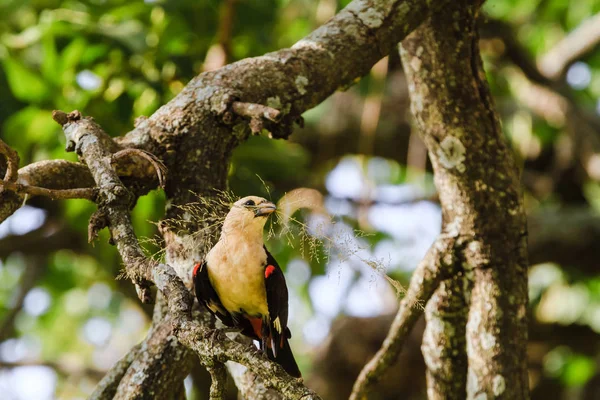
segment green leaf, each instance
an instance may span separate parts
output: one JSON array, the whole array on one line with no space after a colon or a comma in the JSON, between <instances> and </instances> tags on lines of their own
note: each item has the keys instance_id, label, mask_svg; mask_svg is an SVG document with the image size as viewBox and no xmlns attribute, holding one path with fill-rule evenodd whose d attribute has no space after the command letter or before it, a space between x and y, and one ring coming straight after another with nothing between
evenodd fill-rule
<instances>
[{"instance_id":1,"label":"green leaf","mask_svg":"<svg viewBox=\"0 0 600 400\"><path fill-rule=\"evenodd\" d=\"M59 83L60 81L58 71L58 55L55 42L55 39L53 35L47 32L42 39L43 58L42 59L41 70L43 75L46 80L55 83Z\"/></svg>"},{"instance_id":2,"label":"green leaf","mask_svg":"<svg viewBox=\"0 0 600 400\"><path fill-rule=\"evenodd\" d=\"M46 98L49 93L49 87L42 77L32 70L26 67L19 62L11 58L7 58L3 60L3 65L6 72L8 83L12 93L18 99L25 102L38 103L42 102Z\"/></svg>"}]
</instances>

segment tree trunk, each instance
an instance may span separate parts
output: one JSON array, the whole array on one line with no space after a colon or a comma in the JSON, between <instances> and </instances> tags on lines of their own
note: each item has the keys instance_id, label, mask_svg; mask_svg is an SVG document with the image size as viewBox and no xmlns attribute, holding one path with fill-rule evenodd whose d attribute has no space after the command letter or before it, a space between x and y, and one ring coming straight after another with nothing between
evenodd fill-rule
<instances>
[{"instance_id":1,"label":"tree trunk","mask_svg":"<svg viewBox=\"0 0 600 400\"><path fill-rule=\"evenodd\" d=\"M476 26L479 4L464 0L451 3L443 12L436 13L403 41L401 55L409 83L411 107L430 155L443 211L443 235L457 238L457 256L467 278L473 284L466 334L468 360L467 399L497 398L510 399L528 399L526 355L527 264L526 223L517 168L503 135L485 77L479 52ZM442 380L452 382L453 372L448 376L438 376Z\"/></svg>"}]
</instances>

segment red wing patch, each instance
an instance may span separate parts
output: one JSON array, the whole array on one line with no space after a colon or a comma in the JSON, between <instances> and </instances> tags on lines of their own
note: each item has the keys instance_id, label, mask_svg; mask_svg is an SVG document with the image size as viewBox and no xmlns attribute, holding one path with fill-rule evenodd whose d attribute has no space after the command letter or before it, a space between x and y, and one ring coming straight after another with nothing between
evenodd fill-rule
<instances>
[{"instance_id":1,"label":"red wing patch","mask_svg":"<svg viewBox=\"0 0 600 400\"><path fill-rule=\"evenodd\" d=\"M262 338L262 320L261 318L257 318L247 317L248 320L252 326L254 332L258 338Z\"/></svg>"},{"instance_id":2,"label":"red wing patch","mask_svg":"<svg viewBox=\"0 0 600 400\"><path fill-rule=\"evenodd\" d=\"M268 265L265 270L265 278L269 278L270 275L274 272L276 268L272 265Z\"/></svg>"},{"instance_id":3,"label":"red wing patch","mask_svg":"<svg viewBox=\"0 0 600 400\"><path fill-rule=\"evenodd\" d=\"M196 276L198 271L201 266L201 263L198 263L194 266L193 271L193 277L195 277Z\"/></svg>"}]
</instances>

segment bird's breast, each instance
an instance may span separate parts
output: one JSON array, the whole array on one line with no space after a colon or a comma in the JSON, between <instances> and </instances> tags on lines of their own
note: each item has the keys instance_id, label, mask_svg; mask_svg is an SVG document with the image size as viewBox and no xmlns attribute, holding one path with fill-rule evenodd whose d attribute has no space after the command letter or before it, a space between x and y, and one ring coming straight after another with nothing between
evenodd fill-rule
<instances>
[{"instance_id":1,"label":"bird's breast","mask_svg":"<svg viewBox=\"0 0 600 400\"><path fill-rule=\"evenodd\" d=\"M226 243L220 242L210 251L206 258L209 278L223 305L230 313L242 312L252 316L261 316L268 315L268 309L264 277L264 266L266 262L266 253L262 247L262 243L258 245L241 241L228 240Z\"/></svg>"}]
</instances>

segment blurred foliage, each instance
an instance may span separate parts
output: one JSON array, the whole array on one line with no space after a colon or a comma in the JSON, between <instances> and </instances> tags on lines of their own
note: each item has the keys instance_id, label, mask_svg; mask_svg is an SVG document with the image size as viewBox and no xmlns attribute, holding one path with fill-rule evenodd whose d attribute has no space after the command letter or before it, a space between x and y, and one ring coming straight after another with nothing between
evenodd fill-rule
<instances>
[{"instance_id":1,"label":"blurred foliage","mask_svg":"<svg viewBox=\"0 0 600 400\"><path fill-rule=\"evenodd\" d=\"M151 114L175 96L192 77L203 71L210 48L218 43L218 29L225 2L217 0L0 0L0 137L19 152L22 166L37 160L63 158L75 160L74 153L65 153L63 136L51 116L52 109L77 110L93 117L114 137L131 130L135 117ZM127 282L114 280L121 266L115 250L108 245L105 231L94 247L61 250L45 255L34 290L26 298L24 310L16 316L14 337L0 344L0 361L38 360L105 370L134 343L142 339L149 324ZM235 151L230 169L230 187L236 195L258 194L277 200L288 190L306 185L328 192L327 178L344 165L347 181L340 185L347 190L357 180L372 192L396 187L425 198L432 192L432 174L407 166L406 149L398 150L396 160L373 157L373 149L359 146L338 155L331 139L339 136L338 146L347 141L346 132L359 129L363 100L394 96L393 76L402 72L391 59L386 81L376 72L351 89L306 113L307 128L287 141L274 141L264 137L253 137ZM347 4L350 0L236 0L231 35L231 61L263 54L293 44ZM600 2L592 0L488 0L483 8L488 17L507 22L535 62L586 18L600 12ZM546 122L515 98L519 83L515 78L514 67L502 59L502 52L483 51L489 80L502 115L504 129L525 169L531 167L568 135L566 127ZM600 280L568 271L578 267L574 259L573 265L540 268L532 279L532 314L547 324L584 325L599 333ZM416 261L414 255L385 256L376 249L400 250L423 247L417 236L429 237L419 230L426 221L438 221L437 217L410 216L423 210L407 208L403 222L411 232L398 234L372 222L369 216L376 204L362 204L330 194L328 204L335 204L336 229L359 229L369 234L353 241L351 252L381 257L390 274L405 284ZM309 287L316 277L332 276L346 296L366 272L355 265L348 281L336 266L327 266L326 242L310 257L304 252L307 238L296 225L290 238L271 238L268 244L282 265L297 265L287 272L291 287L305 305L297 306L294 331L301 332L318 311ZM598 371L596 348L584 354L559 343L548 343L543 365L543 376L565 387L583 387ZM30 269L31 256L14 253L0 263L0 322L8 315L18 296L16 289ZM84 238L93 205L81 200L54 203L39 198L30 204L46 210L48 221L62 221ZM600 52L594 51L579 59L588 83L568 89L577 105L588 114L600 107ZM153 237L165 205L164 193L155 191L139 200L133 212L134 226L140 237ZM73 398L90 393L96 381L91 377L69 378L62 375L55 391L57 398ZM398 122L398 115L408 111L382 105L377 134L386 137L384 130L400 131L407 121ZM600 185L585 177L579 183L590 207L600 211ZM562 206L562 197L553 191L543 198L527 193L530 212L545 205ZM298 352L304 370L310 369L311 347L299 334L294 336L294 347L303 346ZM564 314L548 312L565 298L572 299ZM400 148L408 142L389 141L384 148ZM339 112L357 103L359 112ZM303 139L313 135L318 146L312 146ZM343 255L336 254L331 264L342 263ZM310 218L301 212L298 218L310 225ZM562 320L563 316L576 313L582 317ZM346 306L335 312L352 312Z\"/></svg>"}]
</instances>

